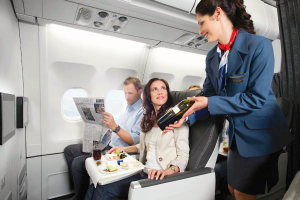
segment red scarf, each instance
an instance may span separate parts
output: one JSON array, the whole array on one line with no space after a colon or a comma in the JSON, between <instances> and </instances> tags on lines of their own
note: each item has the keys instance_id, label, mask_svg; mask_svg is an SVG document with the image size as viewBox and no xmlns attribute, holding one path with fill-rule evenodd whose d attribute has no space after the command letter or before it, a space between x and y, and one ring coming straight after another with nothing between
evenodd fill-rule
<instances>
[{"instance_id":1,"label":"red scarf","mask_svg":"<svg viewBox=\"0 0 300 200\"><path fill-rule=\"evenodd\" d=\"M229 43L225 45L223 45L219 43L218 42L218 47L222 50L226 52L226 51L231 49L231 47L235 40L236 36L238 32L237 28L234 28L233 32L232 33L231 38Z\"/></svg>"}]
</instances>

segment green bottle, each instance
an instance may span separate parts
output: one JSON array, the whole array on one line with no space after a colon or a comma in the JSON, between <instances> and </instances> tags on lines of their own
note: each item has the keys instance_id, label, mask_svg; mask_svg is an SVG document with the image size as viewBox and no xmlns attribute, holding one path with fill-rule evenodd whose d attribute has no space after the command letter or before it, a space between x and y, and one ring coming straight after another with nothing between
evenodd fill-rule
<instances>
[{"instance_id":1,"label":"green bottle","mask_svg":"<svg viewBox=\"0 0 300 200\"><path fill-rule=\"evenodd\" d=\"M173 124L180 119L181 119L184 114L195 102L187 99L183 99L183 100L178 103L178 104L166 111L166 113L158 119L156 121L157 124L161 130L164 130L169 124ZM203 92L201 91L197 96L203 96Z\"/></svg>"}]
</instances>

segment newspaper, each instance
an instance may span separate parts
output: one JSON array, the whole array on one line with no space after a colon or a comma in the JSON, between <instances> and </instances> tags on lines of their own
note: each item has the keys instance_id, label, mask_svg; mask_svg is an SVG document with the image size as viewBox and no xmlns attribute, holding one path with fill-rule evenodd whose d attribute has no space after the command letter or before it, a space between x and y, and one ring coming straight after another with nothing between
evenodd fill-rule
<instances>
[{"instance_id":1,"label":"newspaper","mask_svg":"<svg viewBox=\"0 0 300 200\"><path fill-rule=\"evenodd\" d=\"M85 123L83 138L83 147L82 151L88 153L92 152L93 148L98 148L102 150L108 145L111 139L111 133L107 127L103 122L104 117L102 113L105 112L104 98L73 98L77 108L80 114L82 119Z\"/></svg>"}]
</instances>

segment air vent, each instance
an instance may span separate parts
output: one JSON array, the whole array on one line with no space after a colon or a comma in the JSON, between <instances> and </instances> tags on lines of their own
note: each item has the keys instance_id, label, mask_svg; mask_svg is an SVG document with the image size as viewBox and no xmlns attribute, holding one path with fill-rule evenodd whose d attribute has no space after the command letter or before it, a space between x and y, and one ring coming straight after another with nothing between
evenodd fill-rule
<instances>
[{"instance_id":1,"label":"air vent","mask_svg":"<svg viewBox=\"0 0 300 200\"><path fill-rule=\"evenodd\" d=\"M103 29L108 29L106 28L111 25L109 25L110 21L109 23L110 16L114 15L110 12L101 10L97 10L95 16L93 20L93 22L91 26L92 28Z\"/></svg>"},{"instance_id":2,"label":"air vent","mask_svg":"<svg viewBox=\"0 0 300 200\"><path fill-rule=\"evenodd\" d=\"M90 24L92 21L93 15L93 11L87 8L80 8L78 11L75 22L77 24L86 26Z\"/></svg>"},{"instance_id":3,"label":"air vent","mask_svg":"<svg viewBox=\"0 0 300 200\"><path fill-rule=\"evenodd\" d=\"M125 16L117 14L113 14L111 18L111 22L112 20L113 22L110 29L108 30L115 32L121 32L129 21L130 19L130 17Z\"/></svg>"},{"instance_id":4,"label":"air vent","mask_svg":"<svg viewBox=\"0 0 300 200\"><path fill-rule=\"evenodd\" d=\"M174 44L183 45L181 46L186 46L194 48L200 49L200 47L204 44L208 42L206 38L204 36L190 33L186 33L184 34L174 41Z\"/></svg>"}]
</instances>

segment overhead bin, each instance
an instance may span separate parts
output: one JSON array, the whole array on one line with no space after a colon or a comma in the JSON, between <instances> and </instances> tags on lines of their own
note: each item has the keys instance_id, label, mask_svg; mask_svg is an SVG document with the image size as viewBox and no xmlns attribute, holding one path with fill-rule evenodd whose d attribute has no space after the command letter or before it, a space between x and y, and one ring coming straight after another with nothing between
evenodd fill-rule
<instances>
[{"instance_id":1,"label":"overhead bin","mask_svg":"<svg viewBox=\"0 0 300 200\"><path fill-rule=\"evenodd\" d=\"M190 12L193 7L195 3L195 0L154 0L155 2L159 2L159 3L167 5L175 8L189 12Z\"/></svg>"},{"instance_id":2,"label":"overhead bin","mask_svg":"<svg viewBox=\"0 0 300 200\"><path fill-rule=\"evenodd\" d=\"M207 40L198 34L198 26L195 14L195 9L200 0L127 0L125 1L113 0L21 0L13 0L16 9L17 15L20 19L27 20L26 15L36 17L45 23L51 22L56 23L64 22L68 25L73 25L77 28L83 27L90 31L94 31L96 29L104 31L98 33L108 34L108 32L113 33L117 37L126 37L131 38L136 41L138 38L158 41L171 44L170 47L182 46L192 48L201 53L208 51L213 45L207 44ZM276 8L259 0L244 0L247 12L251 14L257 34L265 36L271 40L276 40L279 36L279 29ZM23 1L24 5L20 4L19 1Z\"/></svg>"}]
</instances>

